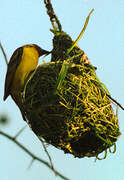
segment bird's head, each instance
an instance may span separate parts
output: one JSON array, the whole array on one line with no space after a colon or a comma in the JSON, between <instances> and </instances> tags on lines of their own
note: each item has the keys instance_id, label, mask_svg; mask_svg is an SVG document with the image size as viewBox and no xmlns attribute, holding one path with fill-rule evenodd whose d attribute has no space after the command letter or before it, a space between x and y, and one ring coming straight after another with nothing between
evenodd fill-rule
<instances>
[{"instance_id":1,"label":"bird's head","mask_svg":"<svg viewBox=\"0 0 124 180\"><path fill-rule=\"evenodd\" d=\"M51 53L51 51L48 51L43 49L37 45L35 44L30 44L23 46L27 48L32 48L34 51L34 49L38 52L39 56L39 57L46 54L47 55Z\"/></svg>"}]
</instances>

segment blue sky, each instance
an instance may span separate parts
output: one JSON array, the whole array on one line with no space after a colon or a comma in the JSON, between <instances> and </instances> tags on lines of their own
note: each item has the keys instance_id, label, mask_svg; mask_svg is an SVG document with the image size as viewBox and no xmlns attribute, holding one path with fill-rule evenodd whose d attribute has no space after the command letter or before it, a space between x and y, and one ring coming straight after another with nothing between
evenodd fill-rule
<instances>
[{"instance_id":1,"label":"blue sky","mask_svg":"<svg viewBox=\"0 0 124 180\"><path fill-rule=\"evenodd\" d=\"M86 17L92 8L96 9L91 16L88 26L84 35L78 44L85 52L91 61L92 64L97 67L97 75L101 81L106 85L112 96L124 106L124 85L123 81L124 73L124 22L123 20L124 16L124 1L122 0L79 0L78 1L72 0L54 0L53 5L65 31L75 40L79 34L85 21ZM44 6L43 0L15 0L11 1L7 0L0 0L0 40L2 43L9 59L16 48L25 44L35 43L48 50L52 50L52 42L53 34L49 31L51 25ZM65 154L61 151L49 145L48 150L53 160L55 168L72 180L120 180L124 179L124 155L123 151L124 147L124 112L119 108L119 115L118 115L120 127L122 135L117 142L117 150L115 154L109 154L105 160L94 162L94 158L85 158L81 159L75 158L71 155ZM1 144L0 153L0 180L32 180L36 179L39 180L43 179L48 180L61 179L55 176L48 168L36 161L28 171L27 168L30 162L31 158L21 150L21 149L11 142L3 137L0 137L0 146ZM6 71L6 65L2 53L0 52L0 106L0 114L6 113L8 115L10 122L7 126L2 128L2 130L14 136L25 124L18 109L9 96L6 102L3 102L3 94L4 82ZM21 142L33 152L42 158L47 160L46 154L44 152L41 144L37 138L29 128L27 127L18 139Z\"/></svg>"}]
</instances>

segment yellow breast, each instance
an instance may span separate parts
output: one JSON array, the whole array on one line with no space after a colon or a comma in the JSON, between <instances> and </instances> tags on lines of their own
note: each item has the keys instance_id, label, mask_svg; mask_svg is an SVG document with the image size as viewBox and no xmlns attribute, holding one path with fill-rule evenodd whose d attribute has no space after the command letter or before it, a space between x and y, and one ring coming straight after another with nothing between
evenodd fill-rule
<instances>
[{"instance_id":1,"label":"yellow breast","mask_svg":"<svg viewBox=\"0 0 124 180\"><path fill-rule=\"evenodd\" d=\"M37 66L38 62L38 60L39 56L37 50L34 48L24 47L23 49L23 53L22 58L19 65L18 66L16 70L13 82L12 89L16 90L22 88L24 85L25 80L31 71L35 70Z\"/></svg>"}]
</instances>

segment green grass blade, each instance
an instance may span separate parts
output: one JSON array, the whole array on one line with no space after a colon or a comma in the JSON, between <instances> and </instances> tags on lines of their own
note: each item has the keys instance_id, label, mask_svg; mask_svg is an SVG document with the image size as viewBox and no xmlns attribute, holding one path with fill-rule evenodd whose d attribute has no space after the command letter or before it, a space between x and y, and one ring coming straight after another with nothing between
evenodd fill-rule
<instances>
[{"instance_id":1,"label":"green grass blade","mask_svg":"<svg viewBox=\"0 0 124 180\"><path fill-rule=\"evenodd\" d=\"M70 53L80 39L83 35L85 31L89 21L90 16L94 10L95 9L92 9L87 17L83 28L81 32L76 40L73 44L71 48L67 51L67 55Z\"/></svg>"},{"instance_id":2,"label":"green grass blade","mask_svg":"<svg viewBox=\"0 0 124 180\"><path fill-rule=\"evenodd\" d=\"M56 93L58 93L61 88L63 82L66 76L68 69L70 65L71 64L68 64L65 60L62 65L62 67L59 74L57 82L57 86Z\"/></svg>"}]
</instances>

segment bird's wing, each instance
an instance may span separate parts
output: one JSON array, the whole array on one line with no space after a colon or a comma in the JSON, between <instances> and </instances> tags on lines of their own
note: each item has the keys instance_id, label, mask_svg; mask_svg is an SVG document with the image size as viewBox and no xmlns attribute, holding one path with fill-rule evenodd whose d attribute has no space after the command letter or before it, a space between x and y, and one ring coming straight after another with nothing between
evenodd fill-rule
<instances>
[{"instance_id":1,"label":"bird's wing","mask_svg":"<svg viewBox=\"0 0 124 180\"><path fill-rule=\"evenodd\" d=\"M4 97L3 99L5 100L10 94L12 85L12 83L17 67L20 63L23 52L23 47L21 47L17 49L13 54L9 62L7 71L6 76L5 82Z\"/></svg>"}]
</instances>

